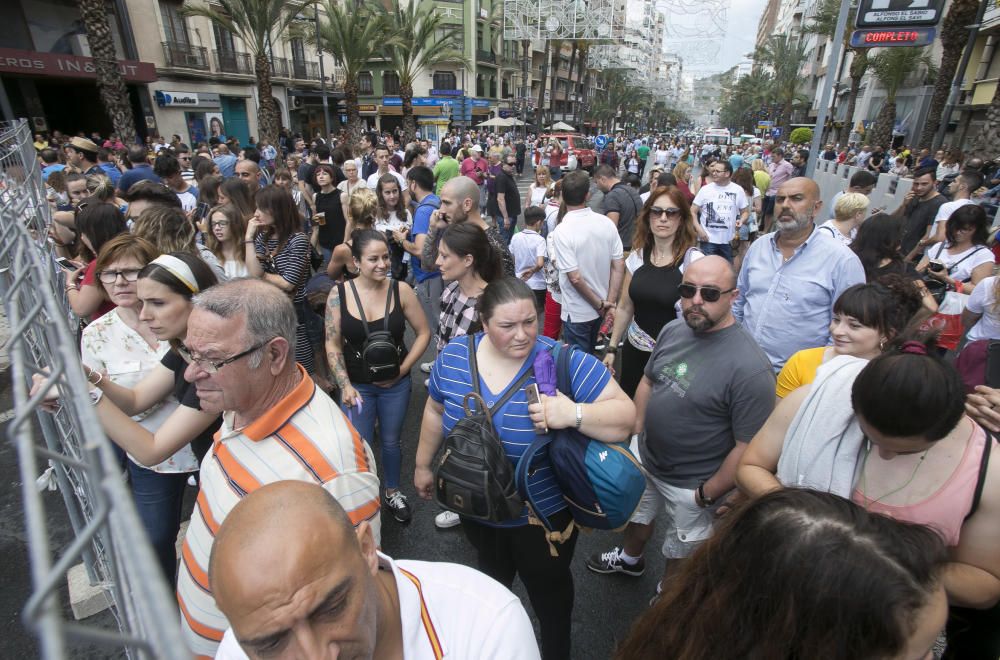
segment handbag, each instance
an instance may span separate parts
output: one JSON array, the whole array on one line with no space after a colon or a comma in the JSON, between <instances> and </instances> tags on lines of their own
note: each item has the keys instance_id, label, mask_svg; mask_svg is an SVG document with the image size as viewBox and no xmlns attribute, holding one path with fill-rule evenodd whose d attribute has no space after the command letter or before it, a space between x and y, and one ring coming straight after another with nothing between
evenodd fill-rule
<instances>
[{"instance_id":1,"label":"handbag","mask_svg":"<svg viewBox=\"0 0 1000 660\"><path fill-rule=\"evenodd\" d=\"M466 394L463 400L464 417L457 422L445 439L442 453L436 464L434 472L435 496L438 503L445 508L466 517L489 522L503 522L517 518L523 510L524 502L516 484L514 468L494 427L492 416L520 389L534 372L530 366L523 375L511 384L491 408L485 404L481 395L476 355L475 334L468 334L470 375L473 391ZM476 405L474 410L469 403L474 401Z\"/></svg>"},{"instance_id":2,"label":"handbag","mask_svg":"<svg viewBox=\"0 0 1000 660\"><path fill-rule=\"evenodd\" d=\"M398 281L393 280L386 298L385 312L383 319L383 329L375 332L370 332L369 325L364 313L362 304L354 282L350 281L350 286L358 307L360 320L365 332L365 340L359 353L364 371L371 377L371 382L380 382L394 379L400 374L400 350L389 328L389 318L392 301L394 297L399 306Z\"/></svg>"},{"instance_id":3,"label":"handbag","mask_svg":"<svg viewBox=\"0 0 1000 660\"><path fill-rule=\"evenodd\" d=\"M637 459L632 455L627 442L609 443L593 440L574 428L557 429L537 437L523 454L517 465L517 483L530 509L529 521L544 527L550 541L568 538L571 529L555 533L551 522L535 505L538 498L530 489L528 479L535 469L535 464L542 451L547 450L555 479L576 525L585 528L607 530L615 530L624 527L638 507L646 486L646 476ZM579 349L574 346L556 344L552 350L556 368L558 391L573 399L570 369L572 353Z\"/></svg>"}]
</instances>

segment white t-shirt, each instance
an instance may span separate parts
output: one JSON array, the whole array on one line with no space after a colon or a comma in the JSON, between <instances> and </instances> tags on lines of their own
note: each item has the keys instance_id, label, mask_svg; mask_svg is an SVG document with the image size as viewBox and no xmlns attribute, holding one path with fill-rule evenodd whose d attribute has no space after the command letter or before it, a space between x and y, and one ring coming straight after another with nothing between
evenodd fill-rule
<instances>
[{"instance_id":1,"label":"white t-shirt","mask_svg":"<svg viewBox=\"0 0 1000 660\"><path fill-rule=\"evenodd\" d=\"M547 234L550 235L555 229L557 225L558 215L560 205L551 204L546 204L545 209L546 216L545 221L547 228Z\"/></svg>"},{"instance_id":2,"label":"white t-shirt","mask_svg":"<svg viewBox=\"0 0 1000 660\"><path fill-rule=\"evenodd\" d=\"M412 218L408 209L406 212L406 221L400 219L395 211L390 213L388 218L377 218L373 224L373 228L378 231L383 232L388 230L393 231L407 228L412 225Z\"/></svg>"},{"instance_id":3,"label":"white t-shirt","mask_svg":"<svg viewBox=\"0 0 1000 660\"><path fill-rule=\"evenodd\" d=\"M624 258L623 247L615 224L606 216L585 208L568 212L553 233L556 259L559 269L559 282L563 300L561 316L563 321L586 322L598 318L598 313L591 304L580 294L569 280L568 273L577 271L597 298L607 299L612 261Z\"/></svg>"},{"instance_id":4,"label":"white t-shirt","mask_svg":"<svg viewBox=\"0 0 1000 660\"><path fill-rule=\"evenodd\" d=\"M845 236L836 225L834 220L828 220L818 227L820 229L829 232L842 243L846 246L850 246L852 242L856 237L858 231L857 227L852 228L849 236Z\"/></svg>"},{"instance_id":5,"label":"white t-shirt","mask_svg":"<svg viewBox=\"0 0 1000 660\"><path fill-rule=\"evenodd\" d=\"M654 163L660 165L666 165L669 157L669 150L665 149L657 149L654 154Z\"/></svg>"},{"instance_id":6,"label":"white t-shirt","mask_svg":"<svg viewBox=\"0 0 1000 660\"><path fill-rule=\"evenodd\" d=\"M963 282L971 278L971 274L976 267L985 263L994 263L994 254L986 246L976 245L960 253L953 255L949 253L946 242L940 242L931 246L925 253L928 258L943 262L949 270L948 274L951 279Z\"/></svg>"},{"instance_id":7,"label":"white t-shirt","mask_svg":"<svg viewBox=\"0 0 1000 660\"><path fill-rule=\"evenodd\" d=\"M524 229L513 236L510 242L510 251L514 259L516 276L520 278L522 272L535 267L537 257L545 257L545 239L538 233L530 229ZM526 282L532 290L545 290L546 286L543 274L539 269Z\"/></svg>"},{"instance_id":8,"label":"white t-shirt","mask_svg":"<svg viewBox=\"0 0 1000 660\"><path fill-rule=\"evenodd\" d=\"M432 660L439 657L435 649L440 649L446 658L490 660L539 660L540 656L532 625L519 598L500 584L479 571L459 564L405 560L395 561L379 552L380 569L392 571L398 594L404 656L405 660ZM248 660L230 627L226 632L215 656L216 660Z\"/></svg>"},{"instance_id":9,"label":"white t-shirt","mask_svg":"<svg viewBox=\"0 0 1000 660\"><path fill-rule=\"evenodd\" d=\"M994 312L994 306L997 302L995 294L997 276L991 276L985 278L978 283L967 301L967 309L971 312L982 316L968 332L968 341L973 341L985 339L1000 339L1000 316Z\"/></svg>"},{"instance_id":10,"label":"white t-shirt","mask_svg":"<svg viewBox=\"0 0 1000 660\"><path fill-rule=\"evenodd\" d=\"M357 182L351 186L347 180L342 181L337 185L337 189L344 193L346 193L348 196L356 190L363 188L368 188L367 182L364 180L359 178Z\"/></svg>"},{"instance_id":11,"label":"white t-shirt","mask_svg":"<svg viewBox=\"0 0 1000 660\"><path fill-rule=\"evenodd\" d=\"M376 171L376 172L369 176L366 182L368 188L372 189L373 191L377 190L378 179L383 176ZM406 182L403 176L390 169L388 173L393 175L399 183L401 193L406 191Z\"/></svg>"},{"instance_id":12,"label":"white t-shirt","mask_svg":"<svg viewBox=\"0 0 1000 660\"><path fill-rule=\"evenodd\" d=\"M197 197L189 189L182 192L175 192L181 203L182 209L185 213L188 213L196 208L198 203Z\"/></svg>"},{"instance_id":13,"label":"white t-shirt","mask_svg":"<svg viewBox=\"0 0 1000 660\"><path fill-rule=\"evenodd\" d=\"M700 188L692 203L700 208L700 221L708 236L708 243L723 244L731 242L736 232L736 222L742 211L748 207L748 202L746 194L742 187L731 181L724 187L714 183L708 183Z\"/></svg>"},{"instance_id":14,"label":"white t-shirt","mask_svg":"<svg viewBox=\"0 0 1000 660\"><path fill-rule=\"evenodd\" d=\"M973 203L970 199L959 199L946 203L940 206L934 219L930 236L935 236L939 230L939 224L947 221L954 212L963 206Z\"/></svg>"},{"instance_id":15,"label":"white t-shirt","mask_svg":"<svg viewBox=\"0 0 1000 660\"><path fill-rule=\"evenodd\" d=\"M548 189L546 187L538 185L534 183L529 186L529 206L539 206L545 203L545 195Z\"/></svg>"}]
</instances>

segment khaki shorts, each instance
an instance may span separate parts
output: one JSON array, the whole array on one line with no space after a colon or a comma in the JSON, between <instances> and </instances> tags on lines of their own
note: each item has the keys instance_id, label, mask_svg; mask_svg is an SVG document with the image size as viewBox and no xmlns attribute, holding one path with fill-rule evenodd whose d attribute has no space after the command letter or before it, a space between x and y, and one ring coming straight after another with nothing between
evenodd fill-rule
<instances>
[{"instance_id":1,"label":"khaki shorts","mask_svg":"<svg viewBox=\"0 0 1000 660\"><path fill-rule=\"evenodd\" d=\"M636 523L649 525L655 520L658 510L662 504L667 512L668 520L662 552L667 559L686 558L705 540L711 536L716 517L715 512L720 503L707 507L699 507L696 502L696 490L678 487L660 480L647 473L647 484L638 508L629 521Z\"/></svg>"}]
</instances>

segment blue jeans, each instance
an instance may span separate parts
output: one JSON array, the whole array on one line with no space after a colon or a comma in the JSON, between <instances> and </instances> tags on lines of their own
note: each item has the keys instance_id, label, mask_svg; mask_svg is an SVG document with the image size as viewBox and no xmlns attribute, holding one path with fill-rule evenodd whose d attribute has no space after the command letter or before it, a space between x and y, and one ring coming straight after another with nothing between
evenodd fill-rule
<instances>
[{"instance_id":1,"label":"blue jeans","mask_svg":"<svg viewBox=\"0 0 1000 660\"><path fill-rule=\"evenodd\" d=\"M593 320L581 322L575 322L570 319L563 323L563 339L565 343L572 346L576 346L586 353L593 353L602 321L601 316Z\"/></svg>"},{"instance_id":2,"label":"blue jeans","mask_svg":"<svg viewBox=\"0 0 1000 660\"><path fill-rule=\"evenodd\" d=\"M701 242L701 250L706 256L711 255L717 255L723 257L732 264L733 259L732 246L728 243L717 243Z\"/></svg>"},{"instance_id":3,"label":"blue jeans","mask_svg":"<svg viewBox=\"0 0 1000 660\"><path fill-rule=\"evenodd\" d=\"M518 220L518 216L510 216L509 219L510 224L509 228L504 227L504 222L501 215L497 214L496 219L496 223L499 233L507 246L509 246L517 225Z\"/></svg>"},{"instance_id":4,"label":"blue jeans","mask_svg":"<svg viewBox=\"0 0 1000 660\"><path fill-rule=\"evenodd\" d=\"M140 519L153 547L154 553L170 586L175 584L177 565L176 542L180 525L185 486L191 473L159 473L140 466L130 460L127 465L132 487L133 498Z\"/></svg>"},{"instance_id":5,"label":"blue jeans","mask_svg":"<svg viewBox=\"0 0 1000 660\"><path fill-rule=\"evenodd\" d=\"M385 388L370 384L352 384L361 396L363 401L361 412L344 407L345 413L349 414L354 426L362 437L370 444L374 444L376 417L379 425L380 450L384 473L384 487L388 489L399 489L401 466L400 437L411 393L411 379L408 374L391 387Z\"/></svg>"}]
</instances>

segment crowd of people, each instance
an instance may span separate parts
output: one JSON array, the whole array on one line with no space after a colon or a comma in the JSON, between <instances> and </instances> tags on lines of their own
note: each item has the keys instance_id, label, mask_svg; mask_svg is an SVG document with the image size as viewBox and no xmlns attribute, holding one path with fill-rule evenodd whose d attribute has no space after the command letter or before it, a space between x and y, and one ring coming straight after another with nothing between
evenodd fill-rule
<instances>
[{"instance_id":1,"label":"crowd of people","mask_svg":"<svg viewBox=\"0 0 1000 660\"><path fill-rule=\"evenodd\" d=\"M393 558L381 552L381 525L411 523L416 499L435 499L442 450L479 400L511 471L538 435L569 428L600 443L630 443L647 481L618 545L583 560L592 573L641 576L657 523L665 529L657 592L615 652L617 658L929 658L946 629L948 658L996 658L1000 653L1000 467L990 459L1000 427L1000 382L991 343L1000 340L994 234L981 201L997 176L981 161L948 150L940 160L911 150L825 149L821 156L860 167L828 208L804 170L810 154L768 142L736 148L654 136L620 137L602 151L591 172L565 163L559 140L455 132L438 144L365 132L359 145L283 134L278 144L152 142L129 146L95 135L35 140L52 212L51 250L71 311L81 319L81 362L99 419L120 452L140 517L167 581L176 587L183 632L192 654L224 658L321 657L331 648L360 657L571 658L587 654L573 644L574 552L579 535L549 454L539 453L525 478L537 498L503 521L461 515L437 497L436 527L459 527L475 552L476 567ZM914 184L898 209L871 209L868 198L879 176L902 168ZM538 357L569 346L567 381L546 395ZM179 558L175 549L187 487L199 489ZM409 402L426 395L417 437L405 437ZM509 590L519 577L538 623L537 638L524 604ZM482 484L468 483L467 498L483 498ZM36 392L52 387L46 375L37 375Z\"/></svg>"}]
</instances>

